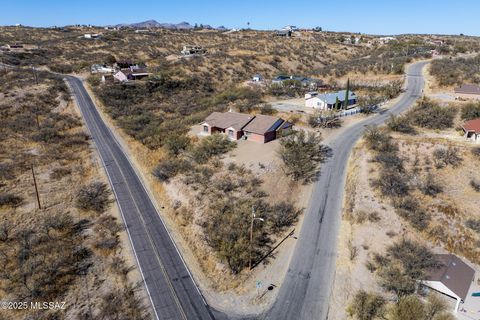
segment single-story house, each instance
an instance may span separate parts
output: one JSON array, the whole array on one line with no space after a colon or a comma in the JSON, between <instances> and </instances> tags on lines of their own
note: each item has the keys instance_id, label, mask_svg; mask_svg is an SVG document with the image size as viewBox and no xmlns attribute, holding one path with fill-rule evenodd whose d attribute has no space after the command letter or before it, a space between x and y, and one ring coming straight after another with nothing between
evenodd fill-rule
<instances>
[{"instance_id":1,"label":"single-story house","mask_svg":"<svg viewBox=\"0 0 480 320\"><path fill-rule=\"evenodd\" d=\"M296 81L300 82L304 87L307 87L316 88L322 85L322 81L318 79L309 78L307 77L288 75L279 75L272 79L272 84L283 85L284 85L285 81L290 81L288 80Z\"/></svg>"},{"instance_id":2,"label":"single-story house","mask_svg":"<svg viewBox=\"0 0 480 320\"><path fill-rule=\"evenodd\" d=\"M87 39L97 39L101 36L98 34L94 34L86 33L88 34L84 34L84 38Z\"/></svg>"},{"instance_id":3,"label":"single-story house","mask_svg":"<svg viewBox=\"0 0 480 320\"><path fill-rule=\"evenodd\" d=\"M480 100L480 86L473 84L461 84L463 85L459 87L454 89L456 99L475 99Z\"/></svg>"},{"instance_id":4,"label":"single-story house","mask_svg":"<svg viewBox=\"0 0 480 320\"><path fill-rule=\"evenodd\" d=\"M334 109L338 99L339 106L342 107L353 105L357 103L357 97L355 93L351 91L348 92L348 103L345 102L346 94L346 90L340 90L340 91L329 93L308 92L305 96L305 106L307 107L324 110Z\"/></svg>"},{"instance_id":5,"label":"single-story house","mask_svg":"<svg viewBox=\"0 0 480 320\"><path fill-rule=\"evenodd\" d=\"M265 143L288 134L292 129L294 125L278 117L263 115L252 115L233 112L214 112L209 115L201 125L202 129L201 134L208 135L219 133L228 135L229 138L233 140L245 139Z\"/></svg>"},{"instance_id":6,"label":"single-story house","mask_svg":"<svg viewBox=\"0 0 480 320\"><path fill-rule=\"evenodd\" d=\"M112 67L110 67L104 64L93 64L91 67L91 73L112 73L116 70Z\"/></svg>"},{"instance_id":7,"label":"single-story house","mask_svg":"<svg viewBox=\"0 0 480 320\"><path fill-rule=\"evenodd\" d=\"M142 68L135 68L131 67L130 69L120 70L115 73L113 75L115 79L121 82L125 82L131 80L137 80L150 76L150 72L149 74L146 69Z\"/></svg>"},{"instance_id":8,"label":"single-story house","mask_svg":"<svg viewBox=\"0 0 480 320\"><path fill-rule=\"evenodd\" d=\"M263 115L259 114L254 117L242 130L244 134L246 140L251 140L253 141L266 143L284 135L289 130L292 128L292 124L285 121L281 118L267 115Z\"/></svg>"},{"instance_id":9,"label":"single-story house","mask_svg":"<svg viewBox=\"0 0 480 320\"><path fill-rule=\"evenodd\" d=\"M465 122L462 126L462 128L464 132L464 137L467 139L472 141L476 143L480 143L480 118L475 118L477 119L470 120Z\"/></svg>"},{"instance_id":10,"label":"single-story house","mask_svg":"<svg viewBox=\"0 0 480 320\"><path fill-rule=\"evenodd\" d=\"M288 31L294 32L299 30L298 29L296 26L292 25L288 25L284 27L283 30Z\"/></svg>"},{"instance_id":11,"label":"single-story house","mask_svg":"<svg viewBox=\"0 0 480 320\"><path fill-rule=\"evenodd\" d=\"M441 265L438 267L434 267L427 271L425 278L420 281L422 285L426 286L457 300L455 311L456 313L461 302L464 302L468 294L471 285L475 277L475 270L468 265L455 255L451 254L438 254L434 256Z\"/></svg>"},{"instance_id":12,"label":"single-story house","mask_svg":"<svg viewBox=\"0 0 480 320\"><path fill-rule=\"evenodd\" d=\"M255 82L259 82L263 81L263 77L259 74L255 74L252 78L252 81Z\"/></svg>"},{"instance_id":13,"label":"single-story house","mask_svg":"<svg viewBox=\"0 0 480 320\"><path fill-rule=\"evenodd\" d=\"M275 31L275 33L276 36L285 37L291 37L292 35L292 31L290 30L279 30Z\"/></svg>"},{"instance_id":14,"label":"single-story house","mask_svg":"<svg viewBox=\"0 0 480 320\"><path fill-rule=\"evenodd\" d=\"M185 46L184 46L181 52L181 54L185 56L194 55L202 55L207 53L207 50L200 46L196 45L187 45Z\"/></svg>"},{"instance_id":15,"label":"single-story house","mask_svg":"<svg viewBox=\"0 0 480 320\"><path fill-rule=\"evenodd\" d=\"M135 63L130 60L123 60L115 62L114 67L118 69L128 69L132 67L137 68L139 68L138 64Z\"/></svg>"}]
</instances>

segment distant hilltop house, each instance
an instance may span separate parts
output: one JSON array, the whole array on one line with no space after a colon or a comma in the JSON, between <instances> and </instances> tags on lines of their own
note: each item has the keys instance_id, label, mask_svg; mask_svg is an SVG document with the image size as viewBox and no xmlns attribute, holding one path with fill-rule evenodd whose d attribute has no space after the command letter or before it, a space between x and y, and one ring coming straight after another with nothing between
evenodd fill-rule
<instances>
[{"instance_id":1,"label":"distant hilltop house","mask_svg":"<svg viewBox=\"0 0 480 320\"><path fill-rule=\"evenodd\" d=\"M95 33L97 34L86 33L88 34L84 34L84 38L87 39L96 39L100 38L100 34Z\"/></svg>"},{"instance_id":2,"label":"distant hilltop house","mask_svg":"<svg viewBox=\"0 0 480 320\"><path fill-rule=\"evenodd\" d=\"M471 141L475 143L480 143L480 118L476 118L465 122L462 126L462 128L464 132L464 136L466 139Z\"/></svg>"},{"instance_id":3,"label":"distant hilltop house","mask_svg":"<svg viewBox=\"0 0 480 320\"><path fill-rule=\"evenodd\" d=\"M454 89L455 97L457 99L473 99L480 100L480 88L478 85L472 84L461 84L463 85L459 87Z\"/></svg>"},{"instance_id":4,"label":"distant hilltop house","mask_svg":"<svg viewBox=\"0 0 480 320\"><path fill-rule=\"evenodd\" d=\"M348 92L348 100L346 103L346 90L341 90L336 92L330 93L319 93L315 91L305 94L305 106L311 108L323 110L329 110L334 109L338 101L338 105L341 109L357 103L357 97L355 93L351 91Z\"/></svg>"},{"instance_id":5,"label":"distant hilltop house","mask_svg":"<svg viewBox=\"0 0 480 320\"><path fill-rule=\"evenodd\" d=\"M292 25L288 25L284 27L283 30L285 31L289 31L294 32L298 31L298 28L296 26Z\"/></svg>"},{"instance_id":6,"label":"distant hilltop house","mask_svg":"<svg viewBox=\"0 0 480 320\"><path fill-rule=\"evenodd\" d=\"M185 45L180 53L184 56L198 55L202 55L207 53L207 50L200 46L196 45Z\"/></svg>"},{"instance_id":7,"label":"distant hilltop house","mask_svg":"<svg viewBox=\"0 0 480 320\"><path fill-rule=\"evenodd\" d=\"M392 41L396 41L398 40L394 37L388 36L386 37L382 37L378 38L377 42L382 44L386 44L392 42Z\"/></svg>"},{"instance_id":8,"label":"distant hilltop house","mask_svg":"<svg viewBox=\"0 0 480 320\"><path fill-rule=\"evenodd\" d=\"M112 67L108 66L104 64L93 64L90 69L92 74L99 73L112 73L116 70Z\"/></svg>"},{"instance_id":9,"label":"distant hilltop house","mask_svg":"<svg viewBox=\"0 0 480 320\"><path fill-rule=\"evenodd\" d=\"M455 308L455 312L459 310L459 305L467 299L470 287L475 277L475 271L458 257L452 254L439 254L434 256L440 263L440 267L433 267L427 271L425 278L420 280L421 284L444 294L457 300Z\"/></svg>"},{"instance_id":10,"label":"distant hilltop house","mask_svg":"<svg viewBox=\"0 0 480 320\"><path fill-rule=\"evenodd\" d=\"M306 77L289 75L279 75L272 79L272 84L280 85L284 85L287 81L297 81L303 85L301 86L308 87L314 89L322 85L322 84L321 80Z\"/></svg>"},{"instance_id":11,"label":"distant hilltop house","mask_svg":"<svg viewBox=\"0 0 480 320\"><path fill-rule=\"evenodd\" d=\"M259 82L263 81L264 78L259 74L255 74L254 76L253 74L252 81L255 82Z\"/></svg>"},{"instance_id":12,"label":"distant hilltop house","mask_svg":"<svg viewBox=\"0 0 480 320\"><path fill-rule=\"evenodd\" d=\"M275 31L275 36L286 37L291 37L292 35L292 31L290 30L279 30Z\"/></svg>"},{"instance_id":13,"label":"distant hilltop house","mask_svg":"<svg viewBox=\"0 0 480 320\"><path fill-rule=\"evenodd\" d=\"M242 139L265 143L274 140L290 133L294 125L286 121L281 118L267 115L252 115L233 112L226 112L222 113L218 112L214 112L209 115L201 125L202 129L201 134L206 135L211 135L216 133L225 134L232 140L237 140Z\"/></svg>"},{"instance_id":14,"label":"distant hilltop house","mask_svg":"<svg viewBox=\"0 0 480 320\"><path fill-rule=\"evenodd\" d=\"M135 63L130 60L121 60L116 62L115 61L114 68L121 69L138 68L140 68L139 64Z\"/></svg>"},{"instance_id":15,"label":"distant hilltop house","mask_svg":"<svg viewBox=\"0 0 480 320\"><path fill-rule=\"evenodd\" d=\"M115 79L121 82L126 82L132 80L138 80L149 76L151 74L144 68L137 68L131 67L128 69L123 69L118 71L113 75L114 79Z\"/></svg>"}]
</instances>

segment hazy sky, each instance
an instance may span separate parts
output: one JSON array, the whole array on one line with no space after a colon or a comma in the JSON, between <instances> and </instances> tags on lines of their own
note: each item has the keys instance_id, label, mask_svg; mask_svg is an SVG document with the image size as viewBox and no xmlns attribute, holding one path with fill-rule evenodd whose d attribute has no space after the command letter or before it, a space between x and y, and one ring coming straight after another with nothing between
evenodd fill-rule
<instances>
[{"instance_id":1,"label":"hazy sky","mask_svg":"<svg viewBox=\"0 0 480 320\"><path fill-rule=\"evenodd\" d=\"M12 25L17 23L33 26L60 26L70 24L88 24L101 25L138 22L150 19L154 19L160 22L168 22L177 23L183 21L230 27L246 27L249 21L251 28L262 29L273 29L280 28L288 24L304 27L322 26L325 30L381 34L416 33L428 33L480 35L480 1L476 0L358 0L317 1L305 0L226 0L222 1L182 0L159 1L91 0L76 1L72 0L0 0L0 25Z\"/></svg>"}]
</instances>

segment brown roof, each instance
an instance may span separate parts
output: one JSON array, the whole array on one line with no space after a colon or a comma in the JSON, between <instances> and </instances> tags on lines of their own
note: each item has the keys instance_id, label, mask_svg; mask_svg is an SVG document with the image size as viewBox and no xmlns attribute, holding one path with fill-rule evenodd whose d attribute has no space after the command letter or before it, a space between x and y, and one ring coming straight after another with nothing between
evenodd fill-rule
<instances>
[{"instance_id":1,"label":"brown roof","mask_svg":"<svg viewBox=\"0 0 480 320\"><path fill-rule=\"evenodd\" d=\"M281 118L265 115L264 115L258 114L260 115L256 115L254 119L243 128L243 131L255 133L259 134L263 134L267 132L276 130L278 126L283 123L283 120ZM274 127L274 125L278 123L278 124L279 125Z\"/></svg>"},{"instance_id":2,"label":"brown roof","mask_svg":"<svg viewBox=\"0 0 480 320\"><path fill-rule=\"evenodd\" d=\"M208 116L204 121L210 126L224 129L232 127L236 130L240 130L251 121L254 117L250 115L232 112L228 112L222 113L218 112L214 112Z\"/></svg>"},{"instance_id":3,"label":"brown roof","mask_svg":"<svg viewBox=\"0 0 480 320\"><path fill-rule=\"evenodd\" d=\"M437 254L436 259L441 263L440 267L430 269L427 273L427 276L425 280L432 281L438 281L442 283L463 300L465 300L474 277L475 271L458 257L452 254Z\"/></svg>"},{"instance_id":4,"label":"brown roof","mask_svg":"<svg viewBox=\"0 0 480 320\"><path fill-rule=\"evenodd\" d=\"M463 126L463 129L466 131L471 132L480 133L480 118L478 118L476 119L470 120L465 122Z\"/></svg>"},{"instance_id":5,"label":"brown roof","mask_svg":"<svg viewBox=\"0 0 480 320\"><path fill-rule=\"evenodd\" d=\"M480 95L480 88L478 85L472 84L462 84L462 86L458 88L455 88L455 93L466 94L476 94Z\"/></svg>"}]
</instances>

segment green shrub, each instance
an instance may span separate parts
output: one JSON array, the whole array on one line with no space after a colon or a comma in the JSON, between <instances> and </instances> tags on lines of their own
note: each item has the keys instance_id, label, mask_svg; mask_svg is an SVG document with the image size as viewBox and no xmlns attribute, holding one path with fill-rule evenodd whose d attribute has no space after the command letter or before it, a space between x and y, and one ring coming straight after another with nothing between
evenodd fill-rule
<instances>
[{"instance_id":1,"label":"green shrub","mask_svg":"<svg viewBox=\"0 0 480 320\"><path fill-rule=\"evenodd\" d=\"M167 159L160 162L153 170L152 174L162 182L167 182L178 174L183 172L187 169L189 165L187 161L183 159Z\"/></svg>"},{"instance_id":2,"label":"green shrub","mask_svg":"<svg viewBox=\"0 0 480 320\"><path fill-rule=\"evenodd\" d=\"M414 125L425 128L430 129L439 129L439 130L451 128L453 125L453 121L456 114L457 110L451 107L442 107L437 103L427 98L424 98L417 103L406 115L407 119Z\"/></svg>"},{"instance_id":3,"label":"green shrub","mask_svg":"<svg viewBox=\"0 0 480 320\"><path fill-rule=\"evenodd\" d=\"M76 207L83 210L94 211L98 213L102 213L106 211L112 201L110 198L111 192L106 184L102 182L93 182L80 188L77 195L76 202Z\"/></svg>"},{"instance_id":4,"label":"green shrub","mask_svg":"<svg viewBox=\"0 0 480 320\"><path fill-rule=\"evenodd\" d=\"M0 195L0 206L7 206L16 207L22 204L23 200L23 198L10 193L5 193L1 192Z\"/></svg>"},{"instance_id":5,"label":"green shrub","mask_svg":"<svg viewBox=\"0 0 480 320\"><path fill-rule=\"evenodd\" d=\"M279 158L283 161L285 173L296 181L299 180L309 181L314 177L319 167L319 163L323 161L325 156L325 148L321 143L322 139L320 134L307 132L301 130L280 140L280 147L278 151Z\"/></svg>"},{"instance_id":6,"label":"green shrub","mask_svg":"<svg viewBox=\"0 0 480 320\"><path fill-rule=\"evenodd\" d=\"M471 120L476 118L480 118L480 103L476 102L477 103L469 103L462 106L461 113L461 118L464 120Z\"/></svg>"},{"instance_id":7,"label":"green shrub","mask_svg":"<svg viewBox=\"0 0 480 320\"><path fill-rule=\"evenodd\" d=\"M363 290L359 290L355 295L347 310L350 316L354 317L359 320L372 320L383 317L385 312L385 308L386 300L381 296L377 294L372 293L368 293Z\"/></svg>"},{"instance_id":8,"label":"green shrub","mask_svg":"<svg viewBox=\"0 0 480 320\"><path fill-rule=\"evenodd\" d=\"M211 158L225 153L236 147L235 143L229 140L227 136L219 134L213 134L213 135L203 138L198 145L194 147L191 153L194 160L198 163L204 163Z\"/></svg>"},{"instance_id":9,"label":"green shrub","mask_svg":"<svg viewBox=\"0 0 480 320\"><path fill-rule=\"evenodd\" d=\"M449 165L456 167L462 162L462 158L458 155L460 149L449 146L448 148L438 148L433 151L433 157L436 169L437 168L443 168Z\"/></svg>"}]
</instances>

